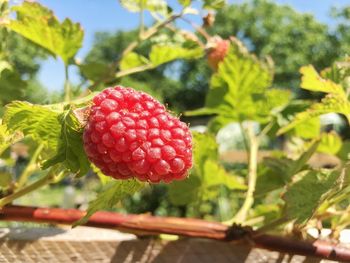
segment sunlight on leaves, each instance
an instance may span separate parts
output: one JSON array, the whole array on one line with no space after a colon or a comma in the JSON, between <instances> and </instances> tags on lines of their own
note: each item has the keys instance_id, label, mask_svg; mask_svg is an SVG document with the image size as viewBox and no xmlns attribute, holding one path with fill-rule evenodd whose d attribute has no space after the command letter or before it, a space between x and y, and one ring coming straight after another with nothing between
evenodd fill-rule
<instances>
[{"instance_id":1,"label":"sunlight on leaves","mask_svg":"<svg viewBox=\"0 0 350 263\"><path fill-rule=\"evenodd\" d=\"M69 60L73 58L82 45L83 37L83 31L79 23L74 23L69 19L66 18L61 24L53 13L53 12L40 4L36 2L23 1L22 5L12 7L16 13L17 19L10 22L7 26L8 28L47 50L53 55L61 57L65 64L69 64Z\"/></svg>"},{"instance_id":2,"label":"sunlight on leaves","mask_svg":"<svg viewBox=\"0 0 350 263\"><path fill-rule=\"evenodd\" d=\"M308 170L295 175L291 183L286 187L286 191L283 195L283 200L285 201L284 216L289 220L295 220L295 223L300 224L305 224L312 216L316 210L324 200L326 200L330 193L333 187L336 187L336 182L340 174L338 171L323 170L317 171L312 171Z\"/></svg>"},{"instance_id":3,"label":"sunlight on leaves","mask_svg":"<svg viewBox=\"0 0 350 263\"><path fill-rule=\"evenodd\" d=\"M15 132L20 131L26 136L32 137L34 141L44 145L48 148L52 150L56 149L58 142L60 134L61 125L58 119L59 113L52 110L44 106L31 104L32 103L18 101L14 101L5 107L5 113L3 118L3 122L7 127L10 132Z\"/></svg>"},{"instance_id":4,"label":"sunlight on leaves","mask_svg":"<svg viewBox=\"0 0 350 263\"><path fill-rule=\"evenodd\" d=\"M46 169L54 165L59 163L63 163L66 167L70 171L79 175L85 175L90 168L90 165L83 147L83 140L82 138L83 128L81 124L76 117L72 109L70 109L60 114L58 119L59 119L61 129L58 130L60 133L57 151L56 155L50 159L44 162L43 168Z\"/></svg>"},{"instance_id":5,"label":"sunlight on leaves","mask_svg":"<svg viewBox=\"0 0 350 263\"><path fill-rule=\"evenodd\" d=\"M337 94L342 96L345 95L344 91L341 85L339 85L330 80L322 78L317 72L313 66L309 65L310 66L305 66L300 69L300 73L302 74L302 80L301 87L307 90L314 91L316 91L328 93Z\"/></svg>"}]
</instances>

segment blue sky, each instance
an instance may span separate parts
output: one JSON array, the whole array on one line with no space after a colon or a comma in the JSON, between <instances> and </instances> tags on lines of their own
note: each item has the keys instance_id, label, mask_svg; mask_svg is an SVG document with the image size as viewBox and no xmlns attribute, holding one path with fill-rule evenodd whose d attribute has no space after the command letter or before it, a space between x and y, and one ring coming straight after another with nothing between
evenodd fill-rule
<instances>
[{"instance_id":1,"label":"blue sky","mask_svg":"<svg viewBox=\"0 0 350 263\"><path fill-rule=\"evenodd\" d=\"M138 26L138 18L137 14L129 12L122 8L117 0L39 0L39 2L53 10L60 20L68 17L75 22L79 22L84 29L85 33L83 47L79 52L77 58L84 58L93 44L94 33L100 31L106 31L113 32L119 29L124 30L132 29ZM276 0L276 2L290 5L300 12L306 12L314 14L317 19L328 24L332 22L329 16L329 11L332 5L340 7L349 3L349 0ZM51 58L41 63L42 67L39 73L39 79L45 86L51 90L61 90L63 86L64 73L63 62ZM77 81L78 77L76 73L76 69L72 68L70 70L73 83ZM176 5L176 0L170 0L169 2ZM229 2L242 2L242 0L232 0Z\"/></svg>"}]
</instances>

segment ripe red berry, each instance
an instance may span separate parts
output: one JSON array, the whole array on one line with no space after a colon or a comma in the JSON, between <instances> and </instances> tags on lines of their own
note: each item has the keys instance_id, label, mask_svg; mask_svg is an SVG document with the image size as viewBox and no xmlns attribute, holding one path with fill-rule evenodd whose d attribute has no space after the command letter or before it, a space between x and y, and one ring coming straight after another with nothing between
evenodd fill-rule
<instances>
[{"instance_id":1,"label":"ripe red berry","mask_svg":"<svg viewBox=\"0 0 350 263\"><path fill-rule=\"evenodd\" d=\"M228 40L224 40L219 37L215 37L211 39L210 43L211 47L209 50L207 57L209 66L215 71L216 71L220 62L223 61L229 50L230 45L230 41Z\"/></svg>"},{"instance_id":2,"label":"ripe red berry","mask_svg":"<svg viewBox=\"0 0 350 263\"><path fill-rule=\"evenodd\" d=\"M150 181L156 183L162 181L167 182L184 179L192 165L192 137L187 125L169 113L162 104L147 94L128 88L118 86L114 88L108 88L94 97L88 122L84 131L84 147L90 161L100 168L104 174L119 179L137 178L142 181Z\"/></svg>"}]
</instances>

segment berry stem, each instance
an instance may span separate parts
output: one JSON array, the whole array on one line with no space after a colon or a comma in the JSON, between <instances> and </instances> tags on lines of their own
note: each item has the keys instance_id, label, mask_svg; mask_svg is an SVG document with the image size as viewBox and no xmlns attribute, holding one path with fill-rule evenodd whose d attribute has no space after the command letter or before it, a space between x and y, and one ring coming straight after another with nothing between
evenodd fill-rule
<instances>
[{"instance_id":1,"label":"berry stem","mask_svg":"<svg viewBox=\"0 0 350 263\"><path fill-rule=\"evenodd\" d=\"M65 74L64 91L64 102L70 102L71 98L71 88L69 80L69 76L68 65L65 64Z\"/></svg>"},{"instance_id":2,"label":"berry stem","mask_svg":"<svg viewBox=\"0 0 350 263\"><path fill-rule=\"evenodd\" d=\"M117 79L125 76L140 72L154 68L155 67L151 64L146 64L148 65L144 65L137 67L125 70L117 72L115 75L115 76Z\"/></svg>"},{"instance_id":3,"label":"berry stem","mask_svg":"<svg viewBox=\"0 0 350 263\"><path fill-rule=\"evenodd\" d=\"M55 175L56 169L50 169L46 175L35 182L11 194L0 199L0 208L23 196L40 188L43 186L48 184L52 182L55 182L61 179L65 172L61 171L56 177Z\"/></svg>"},{"instance_id":4,"label":"berry stem","mask_svg":"<svg viewBox=\"0 0 350 263\"><path fill-rule=\"evenodd\" d=\"M234 218L234 222L241 224L245 221L248 213L254 203L254 194L256 185L257 175L257 164L259 144L259 137L254 134L254 128L251 122L247 128L247 136L249 140L249 149L248 172L248 188L244 202L242 206Z\"/></svg>"},{"instance_id":5,"label":"berry stem","mask_svg":"<svg viewBox=\"0 0 350 263\"><path fill-rule=\"evenodd\" d=\"M32 156L29 162L21 174L19 179L18 181L17 188L21 188L25 185L27 181L29 176L37 169L37 159L42 150L43 150L44 146L43 144L39 144Z\"/></svg>"},{"instance_id":6,"label":"berry stem","mask_svg":"<svg viewBox=\"0 0 350 263\"><path fill-rule=\"evenodd\" d=\"M199 26L193 22L184 17L181 17L181 19L190 25L199 33L208 41L212 38L206 31L203 27Z\"/></svg>"},{"instance_id":7,"label":"berry stem","mask_svg":"<svg viewBox=\"0 0 350 263\"><path fill-rule=\"evenodd\" d=\"M102 83L111 82L115 81L116 78L119 78L119 76L123 76L124 73L119 72L115 73L118 68L120 62L123 57L134 50L136 48L144 41L148 39L157 33L160 29L165 27L172 22L185 14L183 9L180 13L173 14L166 19L161 22L159 22L155 24L144 32L143 33L138 39L132 42L125 48L120 57L120 58L110 65L110 69L108 74L104 77L97 81L86 90L94 90L98 85ZM128 75L142 71L140 68L136 68L138 69L127 74L125 75ZM149 68L144 69L145 70Z\"/></svg>"}]
</instances>

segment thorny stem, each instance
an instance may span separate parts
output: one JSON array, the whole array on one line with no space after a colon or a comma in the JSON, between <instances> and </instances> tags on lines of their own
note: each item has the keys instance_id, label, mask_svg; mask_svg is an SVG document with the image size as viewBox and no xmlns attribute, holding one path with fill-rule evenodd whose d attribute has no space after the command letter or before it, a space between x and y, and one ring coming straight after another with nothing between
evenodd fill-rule
<instances>
[{"instance_id":1,"label":"thorny stem","mask_svg":"<svg viewBox=\"0 0 350 263\"><path fill-rule=\"evenodd\" d=\"M46 175L35 182L7 196L0 199L0 208L25 195L40 188L45 185L50 183L53 182L57 181L58 177L60 180L61 178L64 173L60 172L56 177L55 174L56 169L50 169Z\"/></svg>"},{"instance_id":2,"label":"thorny stem","mask_svg":"<svg viewBox=\"0 0 350 263\"><path fill-rule=\"evenodd\" d=\"M344 262L349 262L350 258L350 250L330 243L316 240L312 242L294 239L280 236L265 234L246 227L236 226L228 226L215 222L211 222L197 219L168 217L158 217L146 215L121 214L110 212L99 211L90 217L85 225L89 226L112 229L117 229L126 232L142 235L149 235L170 234L196 238L205 238L214 240L230 242L234 241L249 242L252 246L290 254L295 254L316 257ZM87 212L74 209L46 208L18 206L5 206L0 211L0 219L13 221L71 225L84 216Z\"/></svg>"},{"instance_id":3,"label":"thorny stem","mask_svg":"<svg viewBox=\"0 0 350 263\"><path fill-rule=\"evenodd\" d=\"M247 160L249 160L249 145L245 130L241 121L240 123L239 121L239 125L241 133L242 134L244 147L247 154Z\"/></svg>"},{"instance_id":4,"label":"thorny stem","mask_svg":"<svg viewBox=\"0 0 350 263\"><path fill-rule=\"evenodd\" d=\"M248 171L248 188L244 202L242 206L234 218L234 222L241 224L245 221L248 213L254 203L254 194L256 185L257 175L257 163L259 144L259 138L254 133L254 129L251 123L247 128L247 136L249 140L249 159L248 166L249 164Z\"/></svg>"},{"instance_id":5,"label":"thorny stem","mask_svg":"<svg viewBox=\"0 0 350 263\"><path fill-rule=\"evenodd\" d=\"M122 71L117 72L115 76L116 78L120 78L129 75L139 72L141 72L145 70L148 70L153 68L155 67L151 64L146 64L148 65L144 65L137 67L133 68Z\"/></svg>"},{"instance_id":6,"label":"thorny stem","mask_svg":"<svg viewBox=\"0 0 350 263\"><path fill-rule=\"evenodd\" d=\"M207 41L211 39L211 36L200 26L199 26L191 21L184 17L181 17L182 20L189 24L198 32L204 37Z\"/></svg>"},{"instance_id":7,"label":"thorny stem","mask_svg":"<svg viewBox=\"0 0 350 263\"><path fill-rule=\"evenodd\" d=\"M64 102L70 102L71 98L71 87L69 81L69 76L68 65L65 64L65 74L64 91Z\"/></svg>"},{"instance_id":8,"label":"thorny stem","mask_svg":"<svg viewBox=\"0 0 350 263\"><path fill-rule=\"evenodd\" d=\"M39 145L33 154L29 162L21 174L17 185L17 188L22 188L25 184L27 182L28 178L35 170L37 166L36 163L38 157L42 150L43 150L44 146L43 144L39 144Z\"/></svg>"},{"instance_id":9,"label":"thorny stem","mask_svg":"<svg viewBox=\"0 0 350 263\"><path fill-rule=\"evenodd\" d=\"M184 15L184 11L183 9L180 13L172 15L163 21L155 24L146 31L136 40L132 42L125 48L120 57L121 58L122 58L126 55L131 52L141 44L141 42L146 40L153 36L155 34L162 28L169 24L178 18ZM90 90L92 90L100 84L106 82L111 82L120 77L123 76L135 73L142 71L140 69L135 71L131 70L126 74L125 74L121 72L117 72L115 75L114 73L118 67L119 64L121 59L116 59L110 66L109 74L106 74L106 77L102 78L89 87Z\"/></svg>"}]
</instances>

